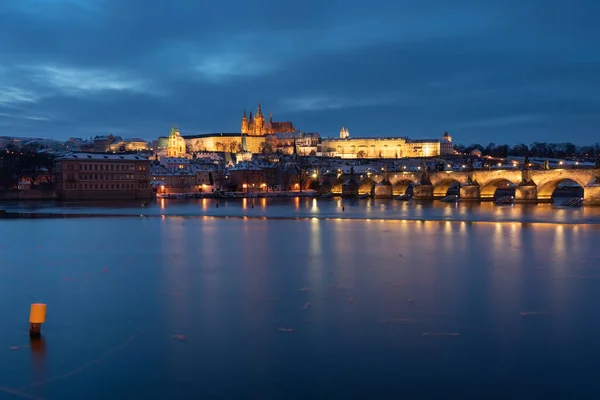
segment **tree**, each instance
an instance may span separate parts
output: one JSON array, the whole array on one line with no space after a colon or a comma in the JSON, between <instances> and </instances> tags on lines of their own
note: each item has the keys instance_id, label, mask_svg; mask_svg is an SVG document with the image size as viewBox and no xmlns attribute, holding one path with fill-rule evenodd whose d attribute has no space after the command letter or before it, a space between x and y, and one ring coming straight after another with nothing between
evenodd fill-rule
<instances>
[{"instance_id":1,"label":"tree","mask_svg":"<svg viewBox=\"0 0 600 400\"><path fill-rule=\"evenodd\" d=\"M225 147L226 147L224 143L220 142L216 142L215 145L215 147L218 152L221 151L225 151Z\"/></svg>"},{"instance_id":2,"label":"tree","mask_svg":"<svg viewBox=\"0 0 600 400\"><path fill-rule=\"evenodd\" d=\"M240 143L236 141L233 141L229 143L229 151L232 153L236 153L240 151L241 151L241 145Z\"/></svg>"},{"instance_id":3,"label":"tree","mask_svg":"<svg viewBox=\"0 0 600 400\"><path fill-rule=\"evenodd\" d=\"M364 150L360 150L359 152L358 150L357 157L358 158L363 158L365 157L365 153Z\"/></svg>"},{"instance_id":4,"label":"tree","mask_svg":"<svg viewBox=\"0 0 600 400\"><path fill-rule=\"evenodd\" d=\"M522 157L525 157L529 155L529 151L528 147L524 144L520 143L521 144L518 144L513 147L513 151L514 155Z\"/></svg>"},{"instance_id":5,"label":"tree","mask_svg":"<svg viewBox=\"0 0 600 400\"><path fill-rule=\"evenodd\" d=\"M264 141L260 143L260 150L262 154L266 154L266 155L274 153L273 152L273 148L271 144L267 141Z\"/></svg>"}]
</instances>

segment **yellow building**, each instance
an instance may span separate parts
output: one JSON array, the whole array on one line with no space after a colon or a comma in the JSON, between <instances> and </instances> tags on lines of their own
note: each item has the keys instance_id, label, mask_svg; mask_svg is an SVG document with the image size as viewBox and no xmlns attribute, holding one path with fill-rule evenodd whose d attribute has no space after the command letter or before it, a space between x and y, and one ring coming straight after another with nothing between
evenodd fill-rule
<instances>
[{"instance_id":1,"label":"yellow building","mask_svg":"<svg viewBox=\"0 0 600 400\"><path fill-rule=\"evenodd\" d=\"M241 125L241 133L251 136L263 136L278 133L296 132L292 122L273 122L272 113L270 113L269 121L266 121L261 109L260 103L258 103L258 108L256 114L253 116L251 111L248 118L246 115L246 111L244 109Z\"/></svg>"},{"instance_id":2,"label":"yellow building","mask_svg":"<svg viewBox=\"0 0 600 400\"><path fill-rule=\"evenodd\" d=\"M110 144L110 151L116 152L123 151L132 151L147 150L148 148L147 142L141 139L124 139L126 140L119 141L115 143Z\"/></svg>"},{"instance_id":3,"label":"yellow building","mask_svg":"<svg viewBox=\"0 0 600 400\"><path fill-rule=\"evenodd\" d=\"M198 151L221 152L229 152L236 153L243 150L242 141L242 135L239 133L211 133L213 134L192 135L184 137L188 148L192 152ZM267 139L263 136L252 136L248 135L244 137L246 144L246 150L253 153L260 153L265 145Z\"/></svg>"},{"instance_id":4,"label":"yellow building","mask_svg":"<svg viewBox=\"0 0 600 400\"><path fill-rule=\"evenodd\" d=\"M181 136L179 131L176 127L172 127L168 140L167 151L167 157L184 157L186 154L186 144L185 139Z\"/></svg>"},{"instance_id":5,"label":"yellow building","mask_svg":"<svg viewBox=\"0 0 600 400\"><path fill-rule=\"evenodd\" d=\"M391 137L381 138L377 137L369 138L351 138L347 128L343 128L340 132L340 138L322 139L320 155L325 156L347 158L390 158L433 157L441 155L448 151L452 147L450 136L446 133L443 140L413 140L403 137Z\"/></svg>"}]
</instances>

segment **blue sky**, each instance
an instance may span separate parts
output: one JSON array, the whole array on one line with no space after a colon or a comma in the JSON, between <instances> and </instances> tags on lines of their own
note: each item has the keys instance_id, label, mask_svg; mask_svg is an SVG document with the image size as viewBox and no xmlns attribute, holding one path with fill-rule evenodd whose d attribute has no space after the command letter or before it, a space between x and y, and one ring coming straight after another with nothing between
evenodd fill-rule
<instances>
[{"instance_id":1,"label":"blue sky","mask_svg":"<svg viewBox=\"0 0 600 400\"><path fill-rule=\"evenodd\" d=\"M600 123L600 0L506 0L502 1L472 0L368 1L340 0L270 1L122 0L1 0L0 11L0 135L38 136L62 139L109 133L151 139L167 134L173 122L186 134L238 131L243 108L253 112L259 99L265 113L272 110L275 120L291 120L299 130L320 132L323 137L337 135L342 125L348 127L352 136L407 136L415 138L435 138L448 129L458 143L511 143L541 141L572 141L580 144L597 142Z\"/></svg>"}]
</instances>

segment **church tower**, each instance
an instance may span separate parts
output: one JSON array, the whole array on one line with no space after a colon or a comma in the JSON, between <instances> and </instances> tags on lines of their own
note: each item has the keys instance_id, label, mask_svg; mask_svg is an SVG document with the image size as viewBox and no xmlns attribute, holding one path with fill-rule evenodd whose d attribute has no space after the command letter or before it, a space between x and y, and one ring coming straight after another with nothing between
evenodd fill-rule
<instances>
[{"instance_id":1,"label":"church tower","mask_svg":"<svg viewBox=\"0 0 600 400\"><path fill-rule=\"evenodd\" d=\"M249 129L248 118L247 120L246 111L245 109L244 111L241 126L241 133L243 134L247 134Z\"/></svg>"},{"instance_id":2,"label":"church tower","mask_svg":"<svg viewBox=\"0 0 600 400\"><path fill-rule=\"evenodd\" d=\"M167 149L167 157L182 157L185 153L185 140L181 136L179 131L174 124L170 132Z\"/></svg>"},{"instance_id":3,"label":"church tower","mask_svg":"<svg viewBox=\"0 0 600 400\"><path fill-rule=\"evenodd\" d=\"M340 138L343 139L348 138L349 136L349 132L347 128L343 127L342 127L340 131Z\"/></svg>"},{"instance_id":4,"label":"church tower","mask_svg":"<svg viewBox=\"0 0 600 400\"><path fill-rule=\"evenodd\" d=\"M258 104L258 108L254 118L254 134L257 135L263 135L264 133L265 123L265 119L263 114L262 113L260 102Z\"/></svg>"}]
</instances>

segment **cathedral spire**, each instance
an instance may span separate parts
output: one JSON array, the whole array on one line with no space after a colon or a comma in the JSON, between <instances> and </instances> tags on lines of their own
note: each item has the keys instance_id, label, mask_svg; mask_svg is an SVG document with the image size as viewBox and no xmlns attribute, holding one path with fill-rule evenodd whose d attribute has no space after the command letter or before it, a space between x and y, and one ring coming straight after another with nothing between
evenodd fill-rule
<instances>
[{"instance_id":1,"label":"cathedral spire","mask_svg":"<svg viewBox=\"0 0 600 400\"><path fill-rule=\"evenodd\" d=\"M258 107L256 115L262 115L260 100L258 103Z\"/></svg>"},{"instance_id":2,"label":"cathedral spire","mask_svg":"<svg viewBox=\"0 0 600 400\"><path fill-rule=\"evenodd\" d=\"M273 122L272 118L273 119L272 115L272 111L270 111L270 113L269 122L272 123Z\"/></svg>"},{"instance_id":3,"label":"cathedral spire","mask_svg":"<svg viewBox=\"0 0 600 400\"><path fill-rule=\"evenodd\" d=\"M244 119L246 119L246 109L244 109L243 116Z\"/></svg>"}]
</instances>

